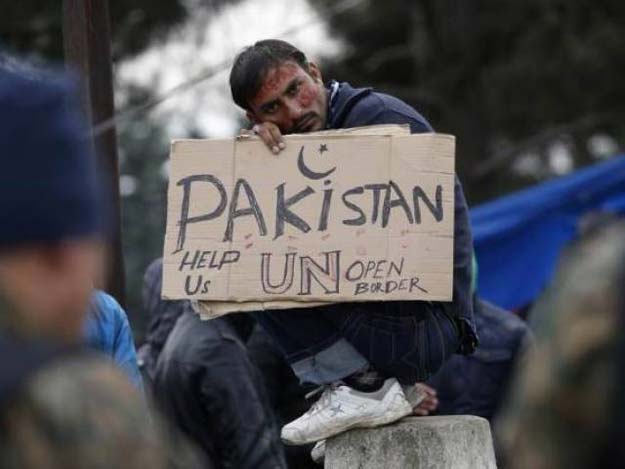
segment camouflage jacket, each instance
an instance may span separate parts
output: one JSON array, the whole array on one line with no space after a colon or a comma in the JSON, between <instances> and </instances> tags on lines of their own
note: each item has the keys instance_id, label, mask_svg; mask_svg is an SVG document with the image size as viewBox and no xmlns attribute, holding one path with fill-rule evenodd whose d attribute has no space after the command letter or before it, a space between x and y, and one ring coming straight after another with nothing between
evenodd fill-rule
<instances>
[{"instance_id":1,"label":"camouflage jacket","mask_svg":"<svg viewBox=\"0 0 625 469\"><path fill-rule=\"evenodd\" d=\"M0 398L0 468L70 469L77 468L184 468L207 467L195 451L156 416L149 418L144 402L125 376L102 358L83 352L56 353L53 348L49 348L52 357L40 354L33 362L31 349L46 350L42 345L18 340L5 333L0 335L0 340L14 343L16 352L10 356L5 352L0 358L2 373L12 370L16 384L3 382L3 394ZM22 358L30 360L28 372L14 373ZM7 318L6 308L0 314Z\"/></svg>"},{"instance_id":2,"label":"camouflage jacket","mask_svg":"<svg viewBox=\"0 0 625 469\"><path fill-rule=\"evenodd\" d=\"M532 311L532 323L536 336L536 347L529 352L518 374L513 393L495 429L503 444L507 467L541 469L604 467L607 452L615 450L613 442L623 437L614 438L623 426L623 415L615 419L625 407L625 397L621 386L625 375L623 354L625 314L625 223L620 222L597 229L568 249L552 284Z\"/></svg>"}]
</instances>

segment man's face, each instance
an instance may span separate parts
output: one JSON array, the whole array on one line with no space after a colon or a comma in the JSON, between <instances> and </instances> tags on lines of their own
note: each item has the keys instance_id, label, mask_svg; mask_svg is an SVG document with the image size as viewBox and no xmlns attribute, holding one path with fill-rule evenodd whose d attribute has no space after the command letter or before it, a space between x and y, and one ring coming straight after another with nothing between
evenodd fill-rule
<instances>
[{"instance_id":1,"label":"man's face","mask_svg":"<svg viewBox=\"0 0 625 469\"><path fill-rule=\"evenodd\" d=\"M267 73L259 91L249 102L250 109L247 114L248 118L255 123L271 122L278 126L282 134L303 133L325 129L327 113L327 94L322 81L319 69L311 62L308 72L295 62L289 61L270 69Z\"/></svg>"}]
</instances>

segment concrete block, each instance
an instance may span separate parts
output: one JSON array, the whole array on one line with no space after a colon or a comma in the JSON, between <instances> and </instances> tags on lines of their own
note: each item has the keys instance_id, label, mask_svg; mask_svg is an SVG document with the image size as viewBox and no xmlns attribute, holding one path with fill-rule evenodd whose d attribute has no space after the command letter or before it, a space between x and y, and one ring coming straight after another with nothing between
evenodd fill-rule
<instances>
[{"instance_id":1,"label":"concrete block","mask_svg":"<svg viewBox=\"0 0 625 469\"><path fill-rule=\"evenodd\" d=\"M477 416L461 415L456 416L410 417L390 425L371 429L356 429L346 432L328 440L326 444L325 469L496 469L496 463L490 428L488 421Z\"/></svg>"}]
</instances>

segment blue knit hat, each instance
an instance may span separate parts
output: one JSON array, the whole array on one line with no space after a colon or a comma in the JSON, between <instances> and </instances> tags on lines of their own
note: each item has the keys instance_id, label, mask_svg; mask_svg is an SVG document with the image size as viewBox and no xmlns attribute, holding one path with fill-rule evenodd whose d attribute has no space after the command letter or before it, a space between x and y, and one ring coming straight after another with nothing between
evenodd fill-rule
<instances>
[{"instance_id":1,"label":"blue knit hat","mask_svg":"<svg viewBox=\"0 0 625 469\"><path fill-rule=\"evenodd\" d=\"M86 130L74 106L68 82L56 76L45 80L32 80L14 73L0 70L0 247L26 243L54 242L59 240L105 234L106 213L103 209L105 200L101 181L96 175L94 158L86 141Z\"/></svg>"}]
</instances>

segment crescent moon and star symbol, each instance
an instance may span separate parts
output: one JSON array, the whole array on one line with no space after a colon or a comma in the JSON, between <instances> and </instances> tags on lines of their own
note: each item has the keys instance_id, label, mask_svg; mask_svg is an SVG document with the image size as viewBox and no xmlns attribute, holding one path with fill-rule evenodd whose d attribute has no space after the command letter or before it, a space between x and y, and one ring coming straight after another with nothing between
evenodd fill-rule
<instances>
[{"instance_id":1,"label":"crescent moon and star symbol","mask_svg":"<svg viewBox=\"0 0 625 469\"><path fill-rule=\"evenodd\" d=\"M319 172L315 171L308 166L305 162L304 157L304 146L302 146L299 153L297 165L300 172L306 177L310 179L317 180L325 178L331 174L336 170L336 166L328 170L323 172ZM327 144L321 144L318 151L321 157L323 153L328 151Z\"/></svg>"}]
</instances>

